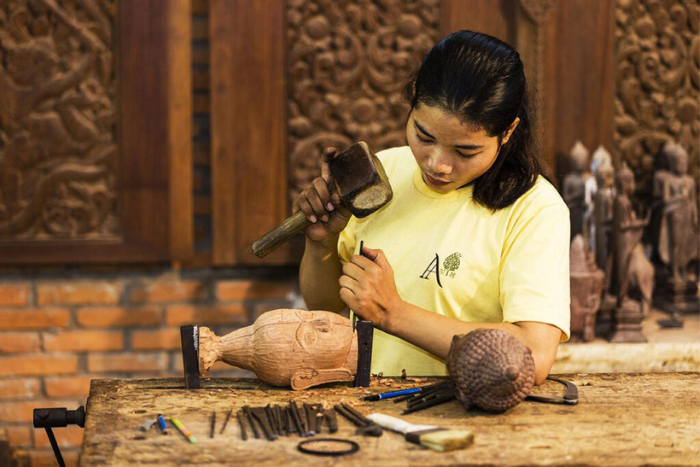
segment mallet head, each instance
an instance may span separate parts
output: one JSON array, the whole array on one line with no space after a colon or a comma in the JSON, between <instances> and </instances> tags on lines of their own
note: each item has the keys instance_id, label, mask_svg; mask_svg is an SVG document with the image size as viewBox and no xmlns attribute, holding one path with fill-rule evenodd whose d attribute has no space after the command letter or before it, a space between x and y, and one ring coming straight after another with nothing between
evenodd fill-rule
<instances>
[{"instance_id":1,"label":"mallet head","mask_svg":"<svg viewBox=\"0 0 700 467\"><path fill-rule=\"evenodd\" d=\"M358 142L335 156L329 163L330 170L337 190L344 205L358 218L366 217L382 207L392 199L393 193L382 164L365 142Z\"/></svg>"},{"instance_id":2,"label":"mallet head","mask_svg":"<svg viewBox=\"0 0 700 467\"><path fill-rule=\"evenodd\" d=\"M364 142L360 142L339 153L328 163L335 188L338 193L344 206L354 215L359 218L365 217L381 208L391 200L393 193L387 177L381 163ZM285 220L279 225L255 241L252 246L253 252L257 257L262 258L311 225L311 221L307 219L303 211L299 210Z\"/></svg>"}]
</instances>

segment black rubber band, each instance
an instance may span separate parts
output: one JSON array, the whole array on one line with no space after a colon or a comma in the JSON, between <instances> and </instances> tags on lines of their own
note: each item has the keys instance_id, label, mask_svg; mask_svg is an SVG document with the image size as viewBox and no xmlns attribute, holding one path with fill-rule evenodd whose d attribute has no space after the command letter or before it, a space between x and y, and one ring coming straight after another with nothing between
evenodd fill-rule
<instances>
[{"instance_id":1,"label":"black rubber band","mask_svg":"<svg viewBox=\"0 0 700 467\"><path fill-rule=\"evenodd\" d=\"M328 438L319 438L317 439L311 439L300 442L297 447L299 451L309 454L324 456L338 456L350 454L357 452L359 449L359 445L353 441L344 439ZM329 442L349 445L347 450L329 451L314 450L306 445L318 442Z\"/></svg>"}]
</instances>

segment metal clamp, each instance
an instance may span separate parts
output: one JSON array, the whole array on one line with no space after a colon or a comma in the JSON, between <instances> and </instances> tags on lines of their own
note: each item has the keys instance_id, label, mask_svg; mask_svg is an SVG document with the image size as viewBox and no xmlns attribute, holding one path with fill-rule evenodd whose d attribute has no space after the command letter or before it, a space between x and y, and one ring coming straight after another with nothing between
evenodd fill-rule
<instances>
[{"instance_id":1,"label":"metal clamp","mask_svg":"<svg viewBox=\"0 0 700 467\"><path fill-rule=\"evenodd\" d=\"M34 409L33 414L33 424L35 428L44 428L47 434L59 467L65 467L65 463L53 432L52 428L57 427L64 427L74 424L84 428L85 424L85 408L81 406L75 410L68 410L65 408L42 408Z\"/></svg>"}]
</instances>

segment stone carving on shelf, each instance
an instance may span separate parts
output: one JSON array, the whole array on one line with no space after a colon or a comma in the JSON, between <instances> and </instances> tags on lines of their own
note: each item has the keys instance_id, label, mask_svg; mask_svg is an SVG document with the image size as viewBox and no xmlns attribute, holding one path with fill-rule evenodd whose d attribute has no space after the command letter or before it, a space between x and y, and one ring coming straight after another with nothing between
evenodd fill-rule
<instances>
[{"instance_id":1,"label":"stone carving on shelf","mask_svg":"<svg viewBox=\"0 0 700 467\"><path fill-rule=\"evenodd\" d=\"M598 157L601 161L594 173L596 181L595 193L593 197L592 228L592 235L590 239L596 265L604 272L605 278L602 301L597 318L597 334L601 335L608 332L612 322L612 311L614 307L614 297L608 294L610 287L613 261L612 250L612 234L615 191L615 172L608 153L604 150L594 152L594 158Z\"/></svg>"},{"instance_id":2,"label":"stone carving on shelf","mask_svg":"<svg viewBox=\"0 0 700 467\"><path fill-rule=\"evenodd\" d=\"M665 142L671 139L680 143L688 152L690 161L688 173L694 180L699 179L698 161L700 157L700 69L700 39L699 30L700 4L696 1L622 0L615 3L616 39L615 143L622 160L626 161L634 173L638 188L635 197L645 205L651 206L653 193L654 156Z\"/></svg>"},{"instance_id":3,"label":"stone carving on shelf","mask_svg":"<svg viewBox=\"0 0 700 467\"><path fill-rule=\"evenodd\" d=\"M587 177L585 181L585 202L587 206L587 211L584 228L584 236L587 240L590 246L591 250L595 252L595 224L593 216L595 196L597 192L598 186L596 174L599 167L605 163L612 164L612 158L609 152L601 145L592 153L590 164L590 172L591 176Z\"/></svg>"},{"instance_id":4,"label":"stone carving on shelf","mask_svg":"<svg viewBox=\"0 0 700 467\"><path fill-rule=\"evenodd\" d=\"M611 273L610 294L615 297L615 307L612 313L612 332L610 338L611 342L647 342L642 332L642 321L648 314L651 303L654 279L654 269L645 252L642 242L642 236L649 221L648 217L644 219L638 218L632 204L631 197L635 191L634 173L624 163L615 176L617 193L615 197L612 239L613 265Z\"/></svg>"},{"instance_id":5,"label":"stone carving on shelf","mask_svg":"<svg viewBox=\"0 0 700 467\"><path fill-rule=\"evenodd\" d=\"M358 356L357 337L350 320L338 314L327 311L310 311L295 309L278 309L265 312L251 325L219 337L207 327L199 327L199 367L201 375L206 375L216 361L221 361L239 368L252 371L267 384L299 390L330 382L352 381L356 373Z\"/></svg>"},{"instance_id":6,"label":"stone carving on shelf","mask_svg":"<svg viewBox=\"0 0 700 467\"><path fill-rule=\"evenodd\" d=\"M428 0L389 2L359 2L344 0L332 2L317 0L291 0L287 2L288 40L288 83L289 91L288 112L290 175L290 201L319 174L319 156L325 146L335 146L342 149L359 140L364 140L376 151L389 147L405 144L405 120L409 105L402 99L403 84L430 48L439 38L439 2Z\"/></svg>"},{"instance_id":7,"label":"stone carving on shelf","mask_svg":"<svg viewBox=\"0 0 700 467\"><path fill-rule=\"evenodd\" d=\"M586 183L588 178L592 178L592 174L588 171L589 159L589 153L581 141L577 141L569 153L569 172L564 178L562 184L562 196L570 210L571 226L571 238L584 233L584 227L588 211L588 206L586 203Z\"/></svg>"},{"instance_id":8,"label":"stone carving on shelf","mask_svg":"<svg viewBox=\"0 0 700 467\"><path fill-rule=\"evenodd\" d=\"M609 282L612 260L610 253L611 245L613 210L615 194L615 172L612 164L606 161L597 167L595 174L596 180L596 191L594 197L593 219L594 223L594 242L595 248L594 250L596 265L604 271Z\"/></svg>"},{"instance_id":9,"label":"stone carving on shelf","mask_svg":"<svg viewBox=\"0 0 700 467\"><path fill-rule=\"evenodd\" d=\"M667 180L670 175L669 159L669 155L675 148L675 144L671 141L667 141L660 149L657 153L654 162L655 169L652 180L651 217L650 224L648 228L648 240L651 244L651 258L657 264L661 262L659 248L659 239L661 231L661 221L663 217L663 198Z\"/></svg>"},{"instance_id":10,"label":"stone carving on shelf","mask_svg":"<svg viewBox=\"0 0 700 467\"><path fill-rule=\"evenodd\" d=\"M604 272L596 266L595 261L586 241L582 235L578 234L573 239L570 250L570 284L571 306L571 342L591 342L595 336L596 315L600 307L605 278Z\"/></svg>"},{"instance_id":11,"label":"stone carving on shelf","mask_svg":"<svg viewBox=\"0 0 700 467\"><path fill-rule=\"evenodd\" d=\"M110 0L98 2L58 2L54 0L25 2L1 2L0 7L0 143L0 239L19 240L99 239L116 238L119 230L115 192L117 188L115 114L115 76L111 51L116 3Z\"/></svg>"},{"instance_id":12,"label":"stone carving on shelf","mask_svg":"<svg viewBox=\"0 0 700 467\"><path fill-rule=\"evenodd\" d=\"M652 233L654 255L657 265L657 284L656 297L661 307L671 312L698 310L698 269L700 242L698 223L698 213L695 181L688 173L688 154L682 146L668 141L663 147L660 156L667 165L656 172L654 179L654 222L651 229Z\"/></svg>"}]
</instances>

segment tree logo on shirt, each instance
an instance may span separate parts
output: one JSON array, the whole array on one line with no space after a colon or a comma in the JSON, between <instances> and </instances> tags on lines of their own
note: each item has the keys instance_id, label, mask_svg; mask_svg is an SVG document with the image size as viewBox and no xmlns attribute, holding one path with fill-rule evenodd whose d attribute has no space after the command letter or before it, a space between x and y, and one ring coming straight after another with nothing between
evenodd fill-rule
<instances>
[{"instance_id":1,"label":"tree logo on shirt","mask_svg":"<svg viewBox=\"0 0 700 467\"><path fill-rule=\"evenodd\" d=\"M445 259L442 264L443 274L447 277L454 278L457 270L460 267L461 263L460 259L462 255L461 253L453 253ZM431 276L434 272L438 285L442 288L440 277L441 273L439 255L436 253L433 259L419 278L429 280Z\"/></svg>"},{"instance_id":2,"label":"tree logo on shirt","mask_svg":"<svg viewBox=\"0 0 700 467\"><path fill-rule=\"evenodd\" d=\"M461 263L460 259L463 254L456 252L446 258L443 263L443 268L447 277L454 278L455 274Z\"/></svg>"}]
</instances>

